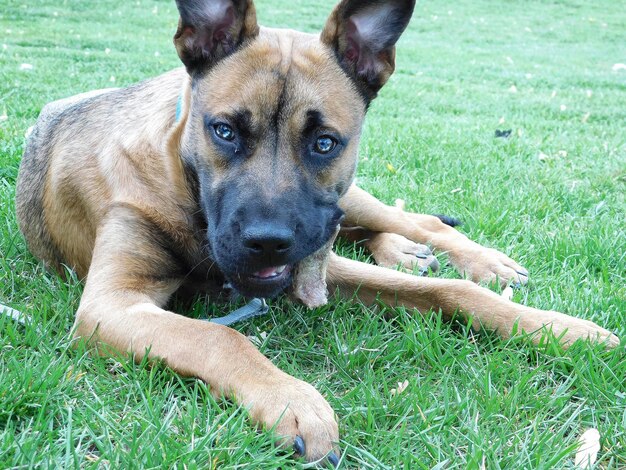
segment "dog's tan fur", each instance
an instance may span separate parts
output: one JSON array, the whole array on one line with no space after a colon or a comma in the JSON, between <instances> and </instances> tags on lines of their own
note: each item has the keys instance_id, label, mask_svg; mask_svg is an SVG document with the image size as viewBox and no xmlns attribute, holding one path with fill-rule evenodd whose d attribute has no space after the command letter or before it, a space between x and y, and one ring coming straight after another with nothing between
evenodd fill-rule
<instances>
[{"instance_id":1,"label":"dog's tan fur","mask_svg":"<svg viewBox=\"0 0 626 470\"><path fill-rule=\"evenodd\" d=\"M352 184L360 131L365 112L362 94L338 63L330 47L343 48L341 16L346 0L332 14L321 37L283 30L257 29L252 2L248 2L239 26L245 46L223 57L193 85L185 69L176 70L129 89L107 91L45 107L27 147L18 180L17 209L20 225L33 254L61 273L65 263L87 280L76 319L76 335L121 352L132 352L138 361L149 351L150 357L161 358L178 373L203 379L216 395L226 395L248 407L253 421L271 427L288 442L302 435L308 460L319 459L337 447L338 429L333 409L312 386L282 372L256 350L244 336L227 327L188 318L163 309L167 301L177 290L210 291L220 271L202 250L205 234L199 221L197 199L180 156L191 144L198 146L214 173L216 185L230 170L203 135L201 115L208 109L217 114L228 111L238 103L246 103L257 126L270 126L277 99L284 99L287 116L280 166L275 166L269 151L244 163L251 178L273 181L273 188L257 196L271 201L275 194L293 186L292 173L303 171L297 155L289 151L288 139L302 129L303 110L312 105L322 108L334 126L352 138L341 159L315 176L318 187L336 187L344 194L339 203L346 214L344 226L365 228L374 258L382 265L402 264L407 268L432 263L432 256L423 261L413 255L426 251L422 243L446 252L457 269L475 281L526 282L525 270L505 255L479 245L432 216L414 214L385 205ZM593 323L558 313L533 309L509 301L469 281L424 278L331 255L326 272L331 290L371 303L377 298L426 312L437 308L450 317L456 312L508 338L515 326L539 338L545 327L560 335L565 346L582 337L617 345L617 337ZM175 40L182 59L189 60L190 33L182 22ZM385 52L377 79L382 86L393 70L394 48ZM174 121L178 97L182 96L181 120ZM194 269L181 270L181 259ZM289 72L288 88L282 87Z\"/></svg>"}]
</instances>

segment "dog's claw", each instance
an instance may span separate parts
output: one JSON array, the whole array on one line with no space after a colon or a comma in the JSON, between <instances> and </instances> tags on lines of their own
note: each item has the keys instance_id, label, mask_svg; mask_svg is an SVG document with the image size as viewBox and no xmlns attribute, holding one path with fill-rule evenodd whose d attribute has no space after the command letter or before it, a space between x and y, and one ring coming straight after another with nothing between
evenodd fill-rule
<instances>
[{"instance_id":1,"label":"dog's claw","mask_svg":"<svg viewBox=\"0 0 626 470\"><path fill-rule=\"evenodd\" d=\"M293 447L295 452L301 456L305 456L306 449L304 441L301 436L296 436L294 442Z\"/></svg>"},{"instance_id":2,"label":"dog's claw","mask_svg":"<svg viewBox=\"0 0 626 470\"><path fill-rule=\"evenodd\" d=\"M518 279L517 280L510 283L511 288L516 289L523 287L523 285L527 283L529 274L528 271L524 270L515 270L516 274L518 275Z\"/></svg>"},{"instance_id":3,"label":"dog's claw","mask_svg":"<svg viewBox=\"0 0 626 470\"><path fill-rule=\"evenodd\" d=\"M339 463L339 458L335 452L331 452L327 457L329 462L335 467L337 467Z\"/></svg>"}]
</instances>

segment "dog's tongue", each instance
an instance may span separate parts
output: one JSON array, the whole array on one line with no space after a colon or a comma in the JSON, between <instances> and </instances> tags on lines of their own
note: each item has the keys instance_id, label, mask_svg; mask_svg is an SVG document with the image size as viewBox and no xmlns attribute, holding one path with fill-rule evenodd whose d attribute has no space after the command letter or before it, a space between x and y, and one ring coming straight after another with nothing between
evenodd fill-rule
<instances>
[{"instance_id":1,"label":"dog's tongue","mask_svg":"<svg viewBox=\"0 0 626 470\"><path fill-rule=\"evenodd\" d=\"M271 267L262 269L252 274L256 277L264 279L273 277L277 276L283 272L285 270L286 266L279 266L275 267Z\"/></svg>"}]
</instances>

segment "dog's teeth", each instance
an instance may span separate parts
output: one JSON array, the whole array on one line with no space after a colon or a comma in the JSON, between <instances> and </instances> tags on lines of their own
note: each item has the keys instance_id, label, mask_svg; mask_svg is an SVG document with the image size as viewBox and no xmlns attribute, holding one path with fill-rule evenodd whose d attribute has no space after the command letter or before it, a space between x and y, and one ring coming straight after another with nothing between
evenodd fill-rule
<instances>
[{"instance_id":1,"label":"dog's teeth","mask_svg":"<svg viewBox=\"0 0 626 470\"><path fill-rule=\"evenodd\" d=\"M283 273L287 266L288 265L282 265L284 266L266 268L256 272L252 275L259 278L266 279L278 276Z\"/></svg>"}]
</instances>

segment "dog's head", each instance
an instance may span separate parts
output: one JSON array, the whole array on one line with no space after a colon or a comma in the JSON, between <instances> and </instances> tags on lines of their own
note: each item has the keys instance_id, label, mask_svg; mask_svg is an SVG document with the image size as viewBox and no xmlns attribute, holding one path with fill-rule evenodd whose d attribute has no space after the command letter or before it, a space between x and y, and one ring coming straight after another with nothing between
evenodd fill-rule
<instances>
[{"instance_id":1,"label":"dog's head","mask_svg":"<svg viewBox=\"0 0 626 470\"><path fill-rule=\"evenodd\" d=\"M245 295L271 297L290 285L293 266L326 244L343 216L337 203L354 178L361 127L368 105L394 70L395 44L410 19L415 0L344 0L335 8L319 36L292 31L258 28L253 0L176 0L181 19L173 42L191 78L191 92L181 140L181 155L197 174L200 205L207 219L209 243L216 263L235 288Z\"/></svg>"}]
</instances>

